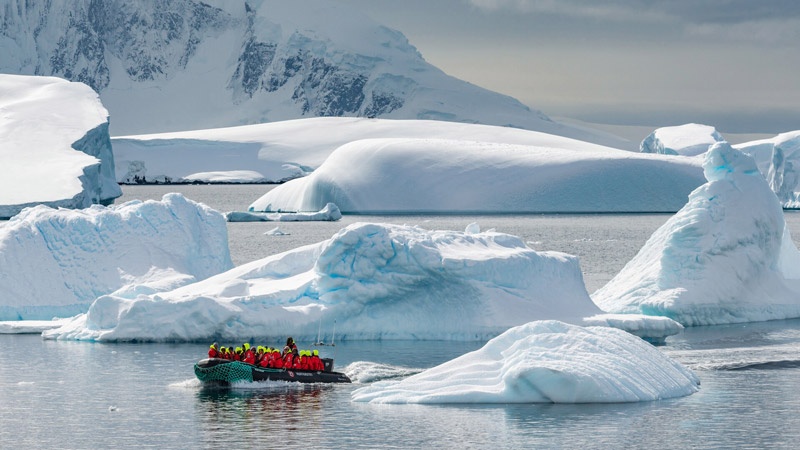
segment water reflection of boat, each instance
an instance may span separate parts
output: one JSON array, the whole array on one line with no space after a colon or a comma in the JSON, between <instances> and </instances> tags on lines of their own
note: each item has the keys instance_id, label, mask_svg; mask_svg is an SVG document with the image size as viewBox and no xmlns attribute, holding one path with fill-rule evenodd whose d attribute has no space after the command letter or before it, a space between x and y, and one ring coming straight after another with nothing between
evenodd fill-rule
<instances>
[{"instance_id":1,"label":"water reflection of boat","mask_svg":"<svg viewBox=\"0 0 800 450\"><path fill-rule=\"evenodd\" d=\"M209 358L198 361L194 367L195 374L199 380L205 383L210 383L226 385L235 382L282 381L306 383L349 383L352 381L345 374L333 371L333 359L323 358L325 369L321 371L300 370L292 369L263 368L242 362L216 358Z\"/></svg>"}]
</instances>

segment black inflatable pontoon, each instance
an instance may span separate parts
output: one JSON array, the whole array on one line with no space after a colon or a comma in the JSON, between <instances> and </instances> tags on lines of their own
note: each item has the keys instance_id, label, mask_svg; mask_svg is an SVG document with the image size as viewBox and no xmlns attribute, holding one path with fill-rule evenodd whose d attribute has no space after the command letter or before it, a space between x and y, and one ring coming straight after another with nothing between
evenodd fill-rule
<instances>
[{"instance_id":1,"label":"black inflatable pontoon","mask_svg":"<svg viewBox=\"0 0 800 450\"><path fill-rule=\"evenodd\" d=\"M245 381L249 382L270 380L275 381L283 381L307 383L350 383L351 381L345 374L332 371L333 359L322 358L325 367L324 371L266 368L259 367L242 362L216 358L209 358L198 361L194 367L195 374L200 381L227 384L239 381Z\"/></svg>"}]
</instances>

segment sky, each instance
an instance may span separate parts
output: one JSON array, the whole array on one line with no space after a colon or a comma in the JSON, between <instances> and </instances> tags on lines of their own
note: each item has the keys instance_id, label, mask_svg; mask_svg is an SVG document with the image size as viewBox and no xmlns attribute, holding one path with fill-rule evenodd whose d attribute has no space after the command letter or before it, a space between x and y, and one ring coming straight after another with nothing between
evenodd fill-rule
<instances>
[{"instance_id":1,"label":"sky","mask_svg":"<svg viewBox=\"0 0 800 450\"><path fill-rule=\"evenodd\" d=\"M453 76L512 97L553 117L567 117L594 123L659 127L695 122L714 126L723 133L776 133L800 129L800 1L790 0L411 0L339 0L359 8L376 21L403 32L429 62Z\"/></svg>"}]
</instances>

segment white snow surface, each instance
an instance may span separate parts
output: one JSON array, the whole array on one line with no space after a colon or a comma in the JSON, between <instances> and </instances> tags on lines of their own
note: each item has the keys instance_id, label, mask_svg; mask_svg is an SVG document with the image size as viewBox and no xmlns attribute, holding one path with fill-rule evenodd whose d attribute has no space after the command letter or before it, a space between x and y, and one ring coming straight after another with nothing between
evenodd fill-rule
<instances>
[{"instance_id":1,"label":"white snow surface","mask_svg":"<svg viewBox=\"0 0 800 450\"><path fill-rule=\"evenodd\" d=\"M760 173L752 157L733 148L726 143L717 143L706 153L704 163L704 172L708 182L692 192L686 205L655 232L636 256L606 285L593 294L593 299L601 308L614 313L636 313L667 316L685 325L706 325L794 318L800 317L800 255L788 232L780 203Z\"/></svg>"},{"instance_id":2,"label":"white snow surface","mask_svg":"<svg viewBox=\"0 0 800 450\"><path fill-rule=\"evenodd\" d=\"M734 147L753 156L760 171L780 200L784 208L800 209L800 130L780 134L773 138L739 144Z\"/></svg>"},{"instance_id":3,"label":"white snow surface","mask_svg":"<svg viewBox=\"0 0 800 450\"><path fill-rule=\"evenodd\" d=\"M119 137L112 138L116 165L117 182L136 183L135 176L148 181L173 182L201 181L206 182L278 182L306 176L321 165L336 148L356 140L376 138L402 138L453 139L510 144L519 144L576 150L587 149L603 150L608 147L545 133L507 127L427 120L403 120L328 117L302 119L253 125L214 129Z\"/></svg>"},{"instance_id":4,"label":"white snow surface","mask_svg":"<svg viewBox=\"0 0 800 450\"><path fill-rule=\"evenodd\" d=\"M611 328L577 326L555 321L535 321L511 329L491 340L480 349L399 381L380 381L356 390L351 394L354 402L391 403L598 403L650 401L689 395L699 390L700 381L695 374L646 342L625 332Z\"/></svg>"},{"instance_id":5,"label":"white snow surface","mask_svg":"<svg viewBox=\"0 0 800 450\"><path fill-rule=\"evenodd\" d=\"M387 138L358 140L338 147L317 170L309 176L287 182L270 191L249 206L251 211L316 211L332 201L344 213L469 213L608 212L673 212L683 207L689 193L704 182L699 160L623 151L547 135L537 143L467 140L463 137L446 139L416 138Z\"/></svg>"},{"instance_id":6,"label":"white snow surface","mask_svg":"<svg viewBox=\"0 0 800 450\"><path fill-rule=\"evenodd\" d=\"M93 303L87 312L61 328L43 333L46 338L110 341L185 341L252 338L275 339L290 335L299 340L315 340L320 327L330 333L335 322L336 339L415 339L486 340L512 327L537 319L557 319L574 323L603 312L588 297L576 257L556 252L535 252L517 237L491 231L481 232L473 225L469 232L435 231L400 225L357 223L344 228L328 240L243 265L218 275L168 292L102 296ZM653 320L658 339L664 336L663 323ZM631 316L630 321L650 320Z\"/></svg>"},{"instance_id":7,"label":"white snow surface","mask_svg":"<svg viewBox=\"0 0 800 450\"><path fill-rule=\"evenodd\" d=\"M123 297L168 290L217 274L232 267L228 246L225 220L221 214L205 206L186 199L181 194L168 194L160 201L132 201L117 206L105 207L97 205L81 210L55 209L45 206L27 208L7 222L0 225L0 307L0 320L48 320L54 317L69 317L86 312L97 297L111 293Z\"/></svg>"},{"instance_id":8,"label":"white snow surface","mask_svg":"<svg viewBox=\"0 0 800 450\"><path fill-rule=\"evenodd\" d=\"M711 126L692 123L684 125L658 128L640 143L640 151L644 153L652 153L687 156L696 156L705 153L713 144L726 140Z\"/></svg>"},{"instance_id":9,"label":"white snow surface","mask_svg":"<svg viewBox=\"0 0 800 450\"><path fill-rule=\"evenodd\" d=\"M122 194L114 176L114 163L108 131L108 113L93 90L86 85L52 77L38 77L0 74L0 159L4 173L0 180L0 217L7 218L16 214L25 207L40 204L56 207L83 208L95 203L109 203Z\"/></svg>"}]
</instances>

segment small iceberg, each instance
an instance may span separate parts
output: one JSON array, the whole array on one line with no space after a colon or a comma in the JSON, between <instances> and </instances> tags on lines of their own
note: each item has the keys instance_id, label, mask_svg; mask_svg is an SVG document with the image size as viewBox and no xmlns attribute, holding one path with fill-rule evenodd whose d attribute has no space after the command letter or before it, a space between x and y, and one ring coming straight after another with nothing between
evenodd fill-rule
<instances>
[{"instance_id":1,"label":"small iceberg","mask_svg":"<svg viewBox=\"0 0 800 450\"><path fill-rule=\"evenodd\" d=\"M698 391L700 382L695 374L641 339L618 329L603 327L582 327L558 321L535 321L511 329L491 340L482 348L400 381L382 381L353 391L352 402L405 404L412 403L604 403L649 401L686 396Z\"/></svg>"},{"instance_id":2,"label":"small iceberg","mask_svg":"<svg viewBox=\"0 0 800 450\"><path fill-rule=\"evenodd\" d=\"M227 212L225 216L228 222L256 222L260 221L269 222L285 222L308 221L337 221L341 219L342 215L336 204L332 203L327 203L327 205L319 211L315 212L256 212L252 211L242 212Z\"/></svg>"},{"instance_id":3,"label":"small iceberg","mask_svg":"<svg viewBox=\"0 0 800 450\"><path fill-rule=\"evenodd\" d=\"M285 232L278 227L276 227L264 233L264 235L275 236L283 236L291 234L286 232Z\"/></svg>"}]
</instances>

